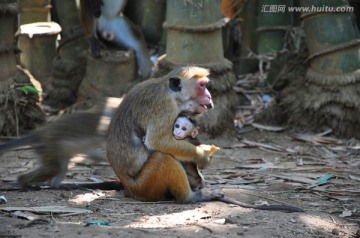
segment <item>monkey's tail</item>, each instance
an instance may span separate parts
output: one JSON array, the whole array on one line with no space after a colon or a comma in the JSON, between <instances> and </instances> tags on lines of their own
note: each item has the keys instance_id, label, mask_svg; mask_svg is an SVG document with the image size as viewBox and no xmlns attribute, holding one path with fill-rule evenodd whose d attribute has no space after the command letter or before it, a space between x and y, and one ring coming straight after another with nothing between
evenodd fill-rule
<instances>
[{"instance_id":1,"label":"monkey's tail","mask_svg":"<svg viewBox=\"0 0 360 238\"><path fill-rule=\"evenodd\" d=\"M149 78L151 76L152 64L152 63L146 49L138 49L140 50L136 51L136 57L138 66L141 73L142 78L145 79Z\"/></svg>"},{"instance_id":2,"label":"monkey's tail","mask_svg":"<svg viewBox=\"0 0 360 238\"><path fill-rule=\"evenodd\" d=\"M11 141L0 144L0 152L9 150L17 148L26 146L27 145L31 145L33 146L39 144L40 146L40 139L38 135L34 133L30 133L30 134L24 136L20 138L12 140Z\"/></svg>"},{"instance_id":3,"label":"monkey's tail","mask_svg":"<svg viewBox=\"0 0 360 238\"><path fill-rule=\"evenodd\" d=\"M231 198L226 197L222 197L217 199L225 203L237 205L246 208L251 208L261 210L279 211L283 211L291 213L292 212L304 212L304 210L300 208L295 207L286 205L266 205L258 206L245 203L241 202Z\"/></svg>"}]
</instances>

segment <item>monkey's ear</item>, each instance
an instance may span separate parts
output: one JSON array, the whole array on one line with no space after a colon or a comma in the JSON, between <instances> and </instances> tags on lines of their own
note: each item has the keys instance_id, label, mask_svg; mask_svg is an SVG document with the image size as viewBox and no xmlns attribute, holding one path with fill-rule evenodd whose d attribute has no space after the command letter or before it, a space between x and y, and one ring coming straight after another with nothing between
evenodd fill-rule
<instances>
[{"instance_id":1,"label":"monkey's ear","mask_svg":"<svg viewBox=\"0 0 360 238\"><path fill-rule=\"evenodd\" d=\"M172 91L177 92L181 91L181 79L177 77L171 77L169 80L169 86Z\"/></svg>"},{"instance_id":2,"label":"monkey's ear","mask_svg":"<svg viewBox=\"0 0 360 238\"><path fill-rule=\"evenodd\" d=\"M200 128L199 127L195 127L195 129L194 127L191 133L191 137L193 138L196 138L198 136Z\"/></svg>"}]
</instances>

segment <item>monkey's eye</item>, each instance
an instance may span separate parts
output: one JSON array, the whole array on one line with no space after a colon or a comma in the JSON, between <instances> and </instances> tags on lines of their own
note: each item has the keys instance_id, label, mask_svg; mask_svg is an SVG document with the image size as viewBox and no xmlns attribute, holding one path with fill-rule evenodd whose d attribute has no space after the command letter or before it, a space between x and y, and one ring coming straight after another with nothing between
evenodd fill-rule
<instances>
[{"instance_id":1,"label":"monkey's eye","mask_svg":"<svg viewBox=\"0 0 360 238\"><path fill-rule=\"evenodd\" d=\"M186 131L186 127L182 127L182 130L185 131Z\"/></svg>"},{"instance_id":2,"label":"monkey's eye","mask_svg":"<svg viewBox=\"0 0 360 238\"><path fill-rule=\"evenodd\" d=\"M179 124L175 124L175 128L179 128L180 127Z\"/></svg>"}]
</instances>

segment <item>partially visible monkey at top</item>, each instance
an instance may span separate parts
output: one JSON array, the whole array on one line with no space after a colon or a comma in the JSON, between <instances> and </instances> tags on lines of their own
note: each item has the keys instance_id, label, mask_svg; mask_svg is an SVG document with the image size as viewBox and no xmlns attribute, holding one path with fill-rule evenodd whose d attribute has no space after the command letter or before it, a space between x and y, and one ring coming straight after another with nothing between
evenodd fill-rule
<instances>
[{"instance_id":1,"label":"partially visible monkey at top","mask_svg":"<svg viewBox=\"0 0 360 238\"><path fill-rule=\"evenodd\" d=\"M100 49L101 51L100 43L97 37L97 33L100 38L119 47L134 50L139 71L139 72L143 79L147 78L151 75L152 63L148 51L146 42L140 29L132 22L128 18L122 14L124 8L128 0L80 0L80 6L82 23L84 27L85 36L89 39L91 54L96 57L100 57Z\"/></svg>"}]
</instances>

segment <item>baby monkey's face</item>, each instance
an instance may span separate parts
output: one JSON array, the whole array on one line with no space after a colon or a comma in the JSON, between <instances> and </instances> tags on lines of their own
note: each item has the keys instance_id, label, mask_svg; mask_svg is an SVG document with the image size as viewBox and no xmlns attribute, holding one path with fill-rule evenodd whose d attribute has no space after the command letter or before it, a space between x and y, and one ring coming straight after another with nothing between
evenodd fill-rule
<instances>
[{"instance_id":1,"label":"baby monkey's face","mask_svg":"<svg viewBox=\"0 0 360 238\"><path fill-rule=\"evenodd\" d=\"M197 136L198 132L197 128L194 125L187 117L178 117L175 122L173 132L174 137L179 140L181 139L185 139L185 138L190 136L190 137L194 138Z\"/></svg>"}]
</instances>

